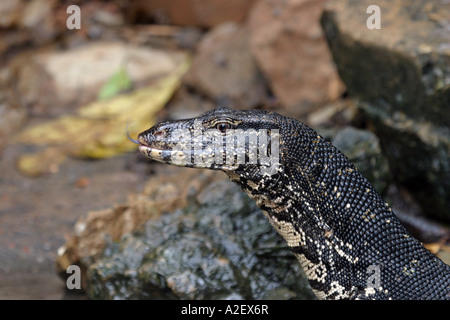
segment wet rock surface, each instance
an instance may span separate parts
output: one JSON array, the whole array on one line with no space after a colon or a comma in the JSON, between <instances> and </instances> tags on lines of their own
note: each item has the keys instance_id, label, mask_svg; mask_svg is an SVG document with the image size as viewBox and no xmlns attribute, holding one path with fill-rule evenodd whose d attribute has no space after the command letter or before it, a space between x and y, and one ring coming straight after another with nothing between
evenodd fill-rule
<instances>
[{"instance_id":1,"label":"wet rock surface","mask_svg":"<svg viewBox=\"0 0 450 320\"><path fill-rule=\"evenodd\" d=\"M221 180L205 186L203 191L190 200L186 208L180 209L171 214L167 214L156 220L149 220L141 230L128 234L118 242L108 244L99 259L88 269L88 294L90 298L113 299L140 299L144 298L187 299L312 299L313 295L299 265L282 240L271 227L253 201L240 191L239 187L226 180Z\"/></svg>"},{"instance_id":2,"label":"wet rock surface","mask_svg":"<svg viewBox=\"0 0 450 320\"><path fill-rule=\"evenodd\" d=\"M128 201L123 204L101 210L93 210L87 212L79 218L74 227L74 233L66 243L59 248L56 261L57 271L63 278L67 278L66 269L74 263L82 268L83 275L82 279L86 279L85 272L98 258L102 253L107 243L120 241L123 236L136 230L148 220L160 217L163 213L171 212L186 205L188 194L198 192L206 182L216 178L217 174L206 173L197 175L195 171L182 171L181 168L162 166L154 167L155 176L142 186L143 192L134 194L128 194ZM83 281L84 288L87 281Z\"/></svg>"},{"instance_id":3,"label":"wet rock surface","mask_svg":"<svg viewBox=\"0 0 450 320\"><path fill-rule=\"evenodd\" d=\"M367 29L365 20L370 16L365 13L371 1L359 1L345 0L329 2L322 17L322 24L341 77L345 83L350 95L361 100L360 106L367 118L373 125L396 180L410 190L418 200L426 214L445 221L450 221L450 132L448 126L450 119L449 105L450 83L449 19L450 15L449 5L441 1L382 1L377 3L381 11L381 29Z\"/></svg>"},{"instance_id":4,"label":"wet rock surface","mask_svg":"<svg viewBox=\"0 0 450 320\"><path fill-rule=\"evenodd\" d=\"M382 153L378 138L373 132L352 127L345 127L337 132L332 140L332 144L344 153L363 174L374 186L377 191L382 194L385 192L390 180L390 170L388 162L386 158Z\"/></svg>"}]
</instances>

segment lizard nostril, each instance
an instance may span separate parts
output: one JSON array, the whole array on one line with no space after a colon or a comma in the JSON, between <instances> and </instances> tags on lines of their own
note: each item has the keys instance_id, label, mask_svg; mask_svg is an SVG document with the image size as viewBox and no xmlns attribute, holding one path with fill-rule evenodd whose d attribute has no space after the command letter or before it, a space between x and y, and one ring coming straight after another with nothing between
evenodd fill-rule
<instances>
[{"instance_id":1,"label":"lizard nostril","mask_svg":"<svg viewBox=\"0 0 450 320\"><path fill-rule=\"evenodd\" d=\"M160 138L164 136L164 132L163 130L159 130L155 132L154 131L154 135L156 138Z\"/></svg>"}]
</instances>

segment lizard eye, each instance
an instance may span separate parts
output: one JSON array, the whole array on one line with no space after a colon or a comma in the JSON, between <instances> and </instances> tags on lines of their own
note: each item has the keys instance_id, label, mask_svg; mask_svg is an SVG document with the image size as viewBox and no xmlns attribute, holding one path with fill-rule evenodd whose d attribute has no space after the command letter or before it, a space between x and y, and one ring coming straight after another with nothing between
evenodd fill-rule
<instances>
[{"instance_id":1,"label":"lizard eye","mask_svg":"<svg viewBox=\"0 0 450 320\"><path fill-rule=\"evenodd\" d=\"M231 124L226 122L221 122L216 124L216 129L223 133L227 132L226 131L226 130L231 129Z\"/></svg>"}]
</instances>

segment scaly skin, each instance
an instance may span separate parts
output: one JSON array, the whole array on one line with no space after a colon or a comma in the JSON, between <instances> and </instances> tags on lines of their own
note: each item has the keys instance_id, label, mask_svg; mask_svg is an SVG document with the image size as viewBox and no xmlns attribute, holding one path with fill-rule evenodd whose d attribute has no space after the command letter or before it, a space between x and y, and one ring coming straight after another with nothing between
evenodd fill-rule
<instances>
[{"instance_id":1,"label":"scaly skin","mask_svg":"<svg viewBox=\"0 0 450 320\"><path fill-rule=\"evenodd\" d=\"M224 108L220 108L203 114L196 118L161 123L140 134L138 138L140 152L154 160L186 167L222 170L250 196L254 198L272 225L284 239L302 266L314 292L319 299L450 299L450 268L427 250L406 230L373 187L344 155L310 128L297 120L274 113L258 110L241 111ZM248 139L246 148L239 144L225 143L227 137L235 135L237 140L252 130L260 133L256 140ZM260 145L275 161L265 163L261 161L264 153L251 153ZM264 145L263 135L270 137ZM237 155L248 155L238 161Z\"/></svg>"}]
</instances>

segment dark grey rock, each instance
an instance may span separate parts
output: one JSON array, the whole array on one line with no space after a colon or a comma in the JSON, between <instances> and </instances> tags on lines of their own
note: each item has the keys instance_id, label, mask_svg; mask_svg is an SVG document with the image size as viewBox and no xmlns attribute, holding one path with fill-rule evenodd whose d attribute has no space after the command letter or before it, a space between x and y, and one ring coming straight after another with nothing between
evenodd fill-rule
<instances>
[{"instance_id":1,"label":"dark grey rock","mask_svg":"<svg viewBox=\"0 0 450 320\"><path fill-rule=\"evenodd\" d=\"M375 3L369 0L338 0L328 2L321 20L328 42L341 77L345 83L351 97L361 100L358 104L380 139L381 146L389 162L390 167L396 181L407 188L419 202L425 213L450 222L450 133L449 129L450 117L450 14L449 5L441 1L412 0L404 1L376 1L381 11L381 29L370 29L365 26L370 14L366 14L366 9Z\"/></svg>"},{"instance_id":2,"label":"dark grey rock","mask_svg":"<svg viewBox=\"0 0 450 320\"><path fill-rule=\"evenodd\" d=\"M390 178L390 174L388 162L386 158L382 152L378 137L373 133L371 131L359 129L352 127L345 127L337 133L332 141L332 144L342 151L374 186L377 191L381 193L385 192L389 183Z\"/></svg>"},{"instance_id":3,"label":"dark grey rock","mask_svg":"<svg viewBox=\"0 0 450 320\"><path fill-rule=\"evenodd\" d=\"M88 296L97 299L269 299L313 299L314 297L298 262L290 252L282 239L271 227L253 201L236 186L226 179L212 184L191 200L190 204L184 209L168 214L157 220L149 220L141 231L125 236L120 242L107 245L103 254L88 271Z\"/></svg>"}]
</instances>

